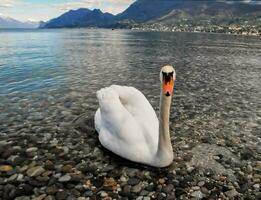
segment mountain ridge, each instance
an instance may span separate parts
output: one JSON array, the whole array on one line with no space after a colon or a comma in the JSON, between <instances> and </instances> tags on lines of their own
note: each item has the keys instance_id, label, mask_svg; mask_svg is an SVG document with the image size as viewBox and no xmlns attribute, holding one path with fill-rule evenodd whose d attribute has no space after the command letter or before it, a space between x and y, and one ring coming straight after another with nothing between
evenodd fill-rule
<instances>
[{"instance_id":1,"label":"mountain ridge","mask_svg":"<svg viewBox=\"0 0 261 200\"><path fill-rule=\"evenodd\" d=\"M91 10L87 8L80 8L76 10L70 10L67 12L58 17L51 20L44 25L43 28L51 28L76 27L89 27L93 26L102 27L108 26L114 22L114 15L113 15L109 13L104 13L99 9L95 9Z\"/></svg>"},{"instance_id":2,"label":"mountain ridge","mask_svg":"<svg viewBox=\"0 0 261 200\"><path fill-rule=\"evenodd\" d=\"M14 28L38 28L39 26L39 22L28 21L22 22L24 21L20 21L9 17L4 16L0 16L0 27L1 29Z\"/></svg>"},{"instance_id":3,"label":"mountain ridge","mask_svg":"<svg viewBox=\"0 0 261 200\"><path fill-rule=\"evenodd\" d=\"M159 23L167 25L178 23L186 18L193 24L200 23L206 21L209 23L218 24L218 23L225 24L229 24L235 21L252 19L256 17L260 18L261 5L253 2L236 2L230 3L220 0L212 0L206 1L196 0L192 1L188 0L137 0L121 13L114 15L108 13L104 13L98 9L91 10L86 8L82 8L75 10L71 10L56 18L51 20L44 25L43 28L52 28L75 27L92 27L115 28L130 28L138 24L146 24Z\"/></svg>"}]
</instances>

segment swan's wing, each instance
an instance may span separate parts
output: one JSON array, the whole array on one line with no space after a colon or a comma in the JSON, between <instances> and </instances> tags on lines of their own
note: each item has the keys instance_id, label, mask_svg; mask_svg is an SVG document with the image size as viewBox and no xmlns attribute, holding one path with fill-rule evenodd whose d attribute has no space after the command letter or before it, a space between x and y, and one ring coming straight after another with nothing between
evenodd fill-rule
<instances>
[{"instance_id":1,"label":"swan's wing","mask_svg":"<svg viewBox=\"0 0 261 200\"><path fill-rule=\"evenodd\" d=\"M116 92L119 96L120 100L122 104L126 109L134 118L136 121L140 126L143 132L146 136L148 140L154 140L148 142L153 143L151 142L157 143L158 139L158 137L159 123L155 112L148 100L146 98L140 91L133 87L121 86L116 85L112 85L111 88L116 91Z\"/></svg>"},{"instance_id":2,"label":"swan's wing","mask_svg":"<svg viewBox=\"0 0 261 200\"><path fill-rule=\"evenodd\" d=\"M100 107L97 111L95 117L95 127L99 134L99 139L102 145L108 149L121 156L130 159L130 160L144 162L142 159L148 160L157 150L158 138L158 121L155 112L143 94L134 88L128 87L124 87L119 90L119 86L112 86L108 88L104 88L97 92L97 96ZM126 92L123 94L122 90Z\"/></svg>"},{"instance_id":3,"label":"swan's wing","mask_svg":"<svg viewBox=\"0 0 261 200\"><path fill-rule=\"evenodd\" d=\"M132 161L147 162L151 159L151 156L155 154L155 146L152 146L153 142L148 143L145 136L146 136L142 130L140 126L135 119L130 113L122 104L119 97L118 93L111 88L104 88L97 92L97 96L99 101L100 108L98 109L95 115L95 125L96 129L99 133L99 139L102 145L106 148L119 155Z\"/></svg>"},{"instance_id":4,"label":"swan's wing","mask_svg":"<svg viewBox=\"0 0 261 200\"><path fill-rule=\"evenodd\" d=\"M138 139L142 140L143 136L139 126L133 117L126 109L122 104L117 93L111 88L103 88L97 92L97 96L99 103L100 107L95 116L95 122L96 130L101 132L103 128L104 129L115 137L121 140L125 140L131 143L133 139L134 140Z\"/></svg>"}]
</instances>

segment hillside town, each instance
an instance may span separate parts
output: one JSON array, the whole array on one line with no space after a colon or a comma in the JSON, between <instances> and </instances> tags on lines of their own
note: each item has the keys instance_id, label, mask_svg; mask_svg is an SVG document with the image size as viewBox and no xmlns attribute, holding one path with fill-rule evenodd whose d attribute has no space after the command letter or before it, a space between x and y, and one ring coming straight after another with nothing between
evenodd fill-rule
<instances>
[{"instance_id":1,"label":"hillside town","mask_svg":"<svg viewBox=\"0 0 261 200\"><path fill-rule=\"evenodd\" d=\"M230 25L199 25L195 26L190 24L184 24L166 25L159 23L155 24L150 24L136 25L131 28L131 29L135 30L154 31L160 31L181 32L198 32L219 33L231 34L240 35L244 35L261 36L261 27L257 25L248 25L250 24L242 25L234 25L236 24Z\"/></svg>"}]
</instances>

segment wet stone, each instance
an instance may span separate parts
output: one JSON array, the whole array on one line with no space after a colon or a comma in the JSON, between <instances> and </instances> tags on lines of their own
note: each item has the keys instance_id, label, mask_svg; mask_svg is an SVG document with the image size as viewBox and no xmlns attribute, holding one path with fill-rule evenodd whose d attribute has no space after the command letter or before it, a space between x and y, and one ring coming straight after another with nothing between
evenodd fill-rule
<instances>
[{"instance_id":1,"label":"wet stone","mask_svg":"<svg viewBox=\"0 0 261 200\"><path fill-rule=\"evenodd\" d=\"M84 192L84 196L89 197L93 196L93 192L91 190L87 190L89 191Z\"/></svg>"},{"instance_id":2,"label":"wet stone","mask_svg":"<svg viewBox=\"0 0 261 200\"><path fill-rule=\"evenodd\" d=\"M135 178L130 178L127 182L128 184L133 186L134 185L138 184L140 181L139 179Z\"/></svg>"},{"instance_id":3,"label":"wet stone","mask_svg":"<svg viewBox=\"0 0 261 200\"><path fill-rule=\"evenodd\" d=\"M238 192L237 191L233 189L234 190L230 190L226 192L225 193L226 196L231 199L237 196L238 196Z\"/></svg>"},{"instance_id":4,"label":"wet stone","mask_svg":"<svg viewBox=\"0 0 261 200\"><path fill-rule=\"evenodd\" d=\"M200 183L199 181L197 185L200 187L201 187L206 183L204 181L200 181Z\"/></svg>"},{"instance_id":5,"label":"wet stone","mask_svg":"<svg viewBox=\"0 0 261 200\"><path fill-rule=\"evenodd\" d=\"M58 192L58 188L56 186L52 185L53 186L48 186L46 189L46 193L50 195L54 195L55 194Z\"/></svg>"},{"instance_id":6,"label":"wet stone","mask_svg":"<svg viewBox=\"0 0 261 200\"><path fill-rule=\"evenodd\" d=\"M58 191L55 196L57 200L65 200L67 198L68 194L68 192L64 190L60 191Z\"/></svg>"},{"instance_id":7,"label":"wet stone","mask_svg":"<svg viewBox=\"0 0 261 200\"><path fill-rule=\"evenodd\" d=\"M59 178L59 182L67 182L71 180L71 176L69 174L65 174L67 175L62 176Z\"/></svg>"},{"instance_id":8,"label":"wet stone","mask_svg":"<svg viewBox=\"0 0 261 200\"><path fill-rule=\"evenodd\" d=\"M30 197L28 196L19 196L21 197L16 197L15 200L30 200Z\"/></svg>"},{"instance_id":9,"label":"wet stone","mask_svg":"<svg viewBox=\"0 0 261 200\"><path fill-rule=\"evenodd\" d=\"M14 169L13 168L13 167L9 165L0 165L0 172L8 172Z\"/></svg>"},{"instance_id":10,"label":"wet stone","mask_svg":"<svg viewBox=\"0 0 261 200\"><path fill-rule=\"evenodd\" d=\"M197 198L197 199L201 199L205 196L204 195L201 191L196 191L192 193L191 192L191 196Z\"/></svg>"},{"instance_id":11,"label":"wet stone","mask_svg":"<svg viewBox=\"0 0 261 200\"><path fill-rule=\"evenodd\" d=\"M40 166L36 166L36 167L31 168L26 171L28 172L26 172L28 176L33 177L35 177L40 175L46 170L44 168Z\"/></svg>"},{"instance_id":12,"label":"wet stone","mask_svg":"<svg viewBox=\"0 0 261 200\"><path fill-rule=\"evenodd\" d=\"M67 173L73 172L72 171L72 167L73 169L72 165L64 165L63 167L62 165L61 171Z\"/></svg>"},{"instance_id":13,"label":"wet stone","mask_svg":"<svg viewBox=\"0 0 261 200\"><path fill-rule=\"evenodd\" d=\"M16 166L22 164L26 159L21 157L21 156L16 155L12 155L7 159L10 163L11 164L14 166Z\"/></svg>"},{"instance_id":14,"label":"wet stone","mask_svg":"<svg viewBox=\"0 0 261 200\"><path fill-rule=\"evenodd\" d=\"M171 184L167 184L169 185L164 186L162 190L163 192L168 194L172 192L174 188L175 187Z\"/></svg>"},{"instance_id":15,"label":"wet stone","mask_svg":"<svg viewBox=\"0 0 261 200\"><path fill-rule=\"evenodd\" d=\"M30 153L35 152L39 149L36 147L32 147L25 150L27 151L25 152Z\"/></svg>"},{"instance_id":16,"label":"wet stone","mask_svg":"<svg viewBox=\"0 0 261 200\"><path fill-rule=\"evenodd\" d=\"M143 188L143 187L142 183L140 183L136 185L131 188L131 192L136 193L140 193Z\"/></svg>"},{"instance_id":17,"label":"wet stone","mask_svg":"<svg viewBox=\"0 0 261 200\"><path fill-rule=\"evenodd\" d=\"M7 179L8 182L12 182L16 180L18 176L18 174L14 174Z\"/></svg>"}]
</instances>

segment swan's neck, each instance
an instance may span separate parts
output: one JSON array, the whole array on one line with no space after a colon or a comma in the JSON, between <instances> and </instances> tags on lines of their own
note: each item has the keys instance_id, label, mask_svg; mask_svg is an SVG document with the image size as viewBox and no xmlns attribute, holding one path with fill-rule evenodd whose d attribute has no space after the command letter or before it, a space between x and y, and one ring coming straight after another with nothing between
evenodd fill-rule
<instances>
[{"instance_id":1,"label":"swan's neck","mask_svg":"<svg viewBox=\"0 0 261 200\"><path fill-rule=\"evenodd\" d=\"M167 166L168 165L172 162L173 158L173 150L172 148L170 135L169 128L169 121L171 102L172 96L167 97L167 96L164 95L162 91L161 92L160 99L160 103L159 122L159 137L157 155L158 163L163 166Z\"/></svg>"}]
</instances>

